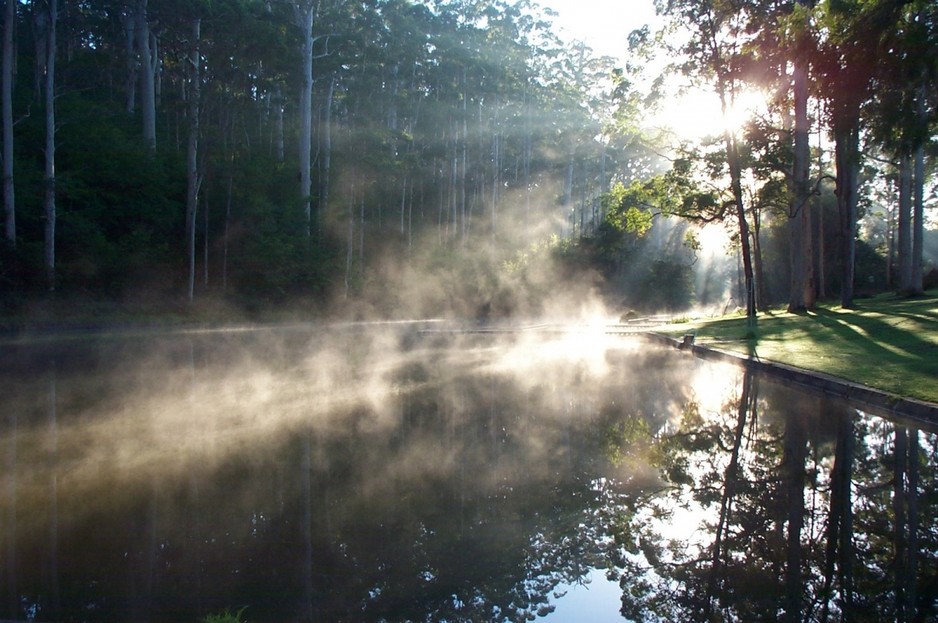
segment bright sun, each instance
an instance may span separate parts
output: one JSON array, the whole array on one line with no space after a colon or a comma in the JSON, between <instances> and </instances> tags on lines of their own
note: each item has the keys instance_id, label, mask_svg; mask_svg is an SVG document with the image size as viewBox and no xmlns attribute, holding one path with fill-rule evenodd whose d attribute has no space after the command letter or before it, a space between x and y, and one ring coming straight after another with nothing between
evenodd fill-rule
<instances>
[{"instance_id":1,"label":"bright sun","mask_svg":"<svg viewBox=\"0 0 938 623\"><path fill-rule=\"evenodd\" d=\"M697 140L707 136L716 136L722 134L726 128L733 132L739 131L750 118L765 106L763 94L756 90L747 89L737 94L734 100L728 107L725 114L722 113L719 99L715 93L708 91L694 90L672 98L659 113L654 116L653 122L656 126L669 128L681 139Z\"/></svg>"}]
</instances>

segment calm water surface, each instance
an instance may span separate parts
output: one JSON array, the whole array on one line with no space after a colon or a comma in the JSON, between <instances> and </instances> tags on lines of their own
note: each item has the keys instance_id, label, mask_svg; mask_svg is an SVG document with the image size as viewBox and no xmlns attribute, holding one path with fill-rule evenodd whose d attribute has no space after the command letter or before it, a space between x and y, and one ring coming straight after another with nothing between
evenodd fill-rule
<instances>
[{"instance_id":1,"label":"calm water surface","mask_svg":"<svg viewBox=\"0 0 938 623\"><path fill-rule=\"evenodd\" d=\"M0 592L0 619L51 621L191 621L243 605L246 621L589 621L934 620L938 559L935 434L864 414L854 407L643 342L584 330L566 334L459 335L407 326L349 326L76 340L0 346Z\"/></svg>"}]
</instances>

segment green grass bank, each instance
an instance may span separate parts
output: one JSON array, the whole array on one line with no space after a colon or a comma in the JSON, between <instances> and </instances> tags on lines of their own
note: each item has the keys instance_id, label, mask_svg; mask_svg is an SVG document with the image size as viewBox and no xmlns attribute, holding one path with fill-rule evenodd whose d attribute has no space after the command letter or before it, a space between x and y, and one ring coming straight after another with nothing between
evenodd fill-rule
<instances>
[{"instance_id":1,"label":"green grass bank","mask_svg":"<svg viewBox=\"0 0 938 623\"><path fill-rule=\"evenodd\" d=\"M779 310L759 315L752 326L743 314L710 319L700 319L670 325L662 332L677 338L689 331L696 332L695 344L756 356L762 360L774 361L810 371L824 373L871 387L898 396L938 403L938 290L930 290L923 297L899 298L892 294L858 300L855 309L844 309L838 306L821 305L814 311L794 314Z\"/></svg>"}]
</instances>

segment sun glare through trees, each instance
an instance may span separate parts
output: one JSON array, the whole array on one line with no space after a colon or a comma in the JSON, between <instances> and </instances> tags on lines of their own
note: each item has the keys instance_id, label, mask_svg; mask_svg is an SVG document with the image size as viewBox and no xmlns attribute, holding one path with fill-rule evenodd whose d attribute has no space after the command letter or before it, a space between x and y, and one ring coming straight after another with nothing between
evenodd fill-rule
<instances>
[{"instance_id":1,"label":"sun glare through trees","mask_svg":"<svg viewBox=\"0 0 938 623\"><path fill-rule=\"evenodd\" d=\"M322 315L382 317L531 317L562 306L555 293L618 307L679 313L702 302L689 228L720 222L729 233L721 291L705 295L753 314L776 303L798 310L836 296L849 307L857 290L920 294L935 278L935 5L924 0L844 2L683 0L640 2L609 29L610 3L419 0L379 0L362 4L300 0L175 3L169 0L62 3L5 1L2 79L5 230L0 273L5 310L23 310L34 300L101 300L161 309L208 303L251 314L287 307Z\"/></svg>"}]
</instances>

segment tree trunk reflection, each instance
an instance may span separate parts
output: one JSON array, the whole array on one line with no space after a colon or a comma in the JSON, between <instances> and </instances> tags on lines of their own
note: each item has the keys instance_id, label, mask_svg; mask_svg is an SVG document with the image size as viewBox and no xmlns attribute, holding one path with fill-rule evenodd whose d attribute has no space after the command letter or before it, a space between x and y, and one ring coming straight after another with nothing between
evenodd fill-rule
<instances>
[{"instance_id":1,"label":"tree trunk reflection","mask_svg":"<svg viewBox=\"0 0 938 623\"><path fill-rule=\"evenodd\" d=\"M805 515L804 491L805 487L805 464L807 457L807 443L806 424L802 412L788 413L785 427L782 477L786 479L788 507L787 520L788 528L787 539L785 620L793 623L800 621L802 605L802 560L803 556L802 537Z\"/></svg>"},{"instance_id":2,"label":"tree trunk reflection","mask_svg":"<svg viewBox=\"0 0 938 623\"><path fill-rule=\"evenodd\" d=\"M844 407L836 405L828 405L828 409L833 410L836 421L836 439L830 489L829 511L826 538L822 613L821 621L829 620L835 567L839 586L841 620L846 623L852 620L853 600L853 517L851 487L854 457L854 436L853 413Z\"/></svg>"}]
</instances>

